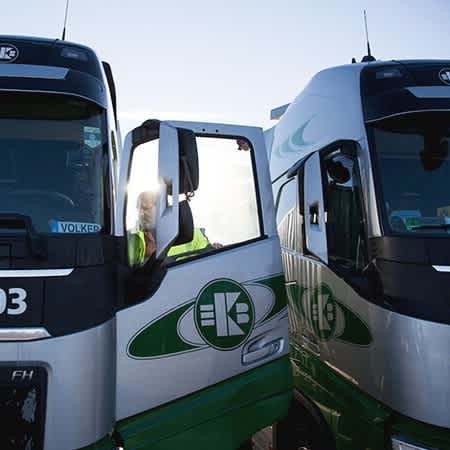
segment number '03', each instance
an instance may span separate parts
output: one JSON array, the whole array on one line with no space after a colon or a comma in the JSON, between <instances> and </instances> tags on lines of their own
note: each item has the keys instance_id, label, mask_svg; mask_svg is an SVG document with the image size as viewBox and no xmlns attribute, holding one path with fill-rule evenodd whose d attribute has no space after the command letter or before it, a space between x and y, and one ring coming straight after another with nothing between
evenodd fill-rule
<instances>
[{"instance_id":1,"label":"number '03'","mask_svg":"<svg viewBox=\"0 0 450 450\"><path fill-rule=\"evenodd\" d=\"M4 290L0 288L0 314L2 314L6 311L7 315L19 315L24 313L27 308L27 304L25 300L27 296L27 292L21 288L9 288L8 291L8 296ZM8 298L9 296L9 306L8 303Z\"/></svg>"}]
</instances>

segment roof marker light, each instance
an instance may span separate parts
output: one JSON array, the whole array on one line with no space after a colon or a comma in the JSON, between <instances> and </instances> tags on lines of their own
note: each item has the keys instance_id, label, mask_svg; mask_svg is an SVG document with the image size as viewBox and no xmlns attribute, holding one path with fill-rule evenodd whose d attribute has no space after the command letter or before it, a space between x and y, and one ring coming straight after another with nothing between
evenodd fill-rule
<instances>
[{"instance_id":1,"label":"roof marker light","mask_svg":"<svg viewBox=\"0 0 450 450\"><path fill-rule=\"evenodd\" d=\"M86 53L78 49L68 47L64 47L61 52L61 56L64 57L78 60L83 61L88 61L88 57Z\"/></svg>"},{"instance_id":2,"label":"roof marker light","mask_svg":"<svg viewBox=\"0 0 450 450\"><path fill-rule=\"evenodd\" d=\"M387 69L384 69L376 72L375 77L376 75L376 79L386 79L399 78L403 77L403 75L401 71L397 68L391 68Z\"/></svg>"}]
</instances>

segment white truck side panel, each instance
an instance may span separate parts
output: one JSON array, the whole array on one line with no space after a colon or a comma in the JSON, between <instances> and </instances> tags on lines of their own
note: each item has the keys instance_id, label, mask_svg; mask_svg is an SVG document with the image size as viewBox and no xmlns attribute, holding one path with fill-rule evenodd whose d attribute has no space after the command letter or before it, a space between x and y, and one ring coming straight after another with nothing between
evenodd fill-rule
<instances>
[{"instance_id":1,"label":"white truck side panel","mask_svg":"<svg viewBox=\"0 0 450 450\"><path fill-rule=\"evenodd\" d=\"M161 286L153 297L133 307L120 311L117 315L117 420L151 409L214 384L280 357L288 352L287 315L286 308L278 315L254 329L247 342L251 342L255 338L266 334L267 342L280 338L282 344L277 352L264 359L244 365L243 360L246 350L246 346L223 352L207 345L185 353L150 359L132 359L127 353L127 346L137 331L183 304L195 300L201 289L214 279L221 278L231 279L241 284L266 277L270 274L280 273L281 260L278 237L268 239L194 261L170 268ZM190 334L190 340L196 343L195 325L192 317L184 322L182 331L185 336ZM264 314L257 311L261 308L267 310L266 301L254 295L254 302L258 317ZM178 329L167 329L167 340L173 334L175 338ZM189 272L189 283L185 281Z\"/></svg>"}]
</instances>

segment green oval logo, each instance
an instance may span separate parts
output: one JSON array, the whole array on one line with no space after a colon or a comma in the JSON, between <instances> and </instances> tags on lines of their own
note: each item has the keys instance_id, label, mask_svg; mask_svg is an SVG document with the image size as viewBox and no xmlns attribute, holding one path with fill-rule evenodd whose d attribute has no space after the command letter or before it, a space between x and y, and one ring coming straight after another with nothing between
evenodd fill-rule
<instances>
[{"instance_id":1,"label":"green oval logo","mask_svg":"<svg viewBox=\"0 0 450 450\"><path fill-rule=\"evenodd\" d=\"M316 335L322 340L326 341L333 337L335 332L337 313L336 301L332 292L326 285L322 285L315 290L311 300L311 321Z\"/></svg>"},{"instance_id":2,"label":"green oval logo","mask_svg":"<svg viewBox=\"0 0 450 450\"><path fill-rule=\"evenodd\" d=\"M220 350L231 350L238 347L247 340L253 330L255 319L255 309L251 298L247 291L239 284L228 279L215 280L204 287L197 297L195 308L195 323L198 331L205 341L213 347Z\"/></svg>"}]
</instances>

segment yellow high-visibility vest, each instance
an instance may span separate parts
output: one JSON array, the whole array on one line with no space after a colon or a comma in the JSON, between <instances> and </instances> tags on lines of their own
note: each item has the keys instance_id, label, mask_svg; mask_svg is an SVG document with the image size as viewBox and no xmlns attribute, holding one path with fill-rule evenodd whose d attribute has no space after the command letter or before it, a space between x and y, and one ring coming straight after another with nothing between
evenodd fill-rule
<instances>
[{"instance_id":1,"label":"yellow high-visibility vest","mask_svg":"<svg viewBox=\"0 0 450 450\"><path fill-rule=\"evenodd\" d=\"M209 242L201 228L195 227L194 229L193 240L187 243L174 246L171 247L167 255L169 257L180 255L180 257L176 260L183 259L183 254L189 252L206 248L209 244ZM128 247L129 261L132 266L145 264L145 251L146 245L143 231L139 230L128 237Z\"/></svg>"},{"instance_id":2,"label":"yellow high-visibility vest","mask_svg":"<svg viewBox=\"0 0 450 450\"><path fill-rule=\"evenodd\" d=\"M209 242L201 228L195 227L194 229L193 240L187 243L174 246L170 249L167 256L169 257L178 255L182 256L183 253L192 252L196 250L200 250L206 248L209 244Z\"/></svg>"},{"instance_id":3,"label":"yellow high-visibility vest","mask_svg":"<svg viewBox=\"0 0 450 450\"><path fill-rule=\"evenodd\" d=\"M146 249L145 239L143 231L138 231L135 233L133 233L128 236L128 247L129 263L133 266L138 265L142 265L145 261L145 247Z\"/></svg>"}]
</instances>

